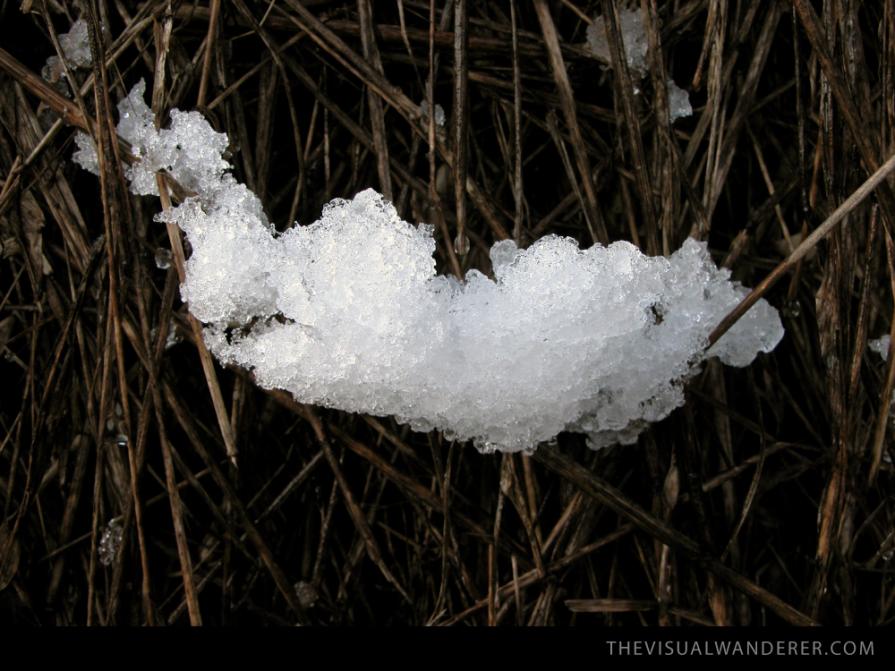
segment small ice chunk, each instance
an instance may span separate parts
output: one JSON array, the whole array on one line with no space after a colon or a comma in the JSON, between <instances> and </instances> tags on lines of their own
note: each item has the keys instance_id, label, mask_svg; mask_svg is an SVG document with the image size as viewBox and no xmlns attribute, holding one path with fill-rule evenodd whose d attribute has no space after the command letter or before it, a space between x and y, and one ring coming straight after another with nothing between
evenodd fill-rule
<instances>
[{"instance_id":1,"label":"small ice chunk","mask_svg":"<svg viewBox=\"0 0 895 671\"><path fill-rule=\"evenodd\" d=\"M435 124L440 127L443 127L445 123L445 112L442 106L436 103L435 106ZM419 106L420 113L424 118L428 118L429 112L428 102L424 99Z\"/></svg>"},{"instance_id":2,"label":"small ice chunk","mask_svg":"<svg viewBox=\"0 0 895 671\"><path fill-rule=\"evenodd\" d=\"M98 157L94 143L90 136L85 133L78 131L75 136L75 141L78 148L73 154L72 159L75 163L79 165L85 170L95 175L99 175Z\"/></svg>"},{"instance_id":3,"label":"small ice chunk","mask_svg":"<svg viewBox=\"0 0 895 671\"><path fill-rule=\"evenodd\" d=\"M670 77L667 82L667 88L670 120L672 123L678 119L691 116L693 112L689 97L689 93L684 89L680 88Z\"/></svg>"},{"instance_id":4,"label":"small ice chunk","mask_svg":"<svg viewBox=\"0 0 895 671\"><path fill-rule=\"evenodd\" d=\"M870 350L875 352L881 356L884 361L887 361L891 338L890 335L884 335L878 339L870 341L868 344Z\"/></svg>"},{"instance_id":5,"label":"small ice chunk","mask_svg":"<svg viewBox=\"0 0 895 671\"><path fill-rule=\"evenodd\" d=\"M620 25L627 64L635 76L642 76L647 68L648 38L646 34L643 16L640 9L631 10L622 8L620 12ZM587 44L594 56L606 62L612 61L605 20L603 16L597 16L587 28L586 32Z\"/></svg>"}]
</instances>

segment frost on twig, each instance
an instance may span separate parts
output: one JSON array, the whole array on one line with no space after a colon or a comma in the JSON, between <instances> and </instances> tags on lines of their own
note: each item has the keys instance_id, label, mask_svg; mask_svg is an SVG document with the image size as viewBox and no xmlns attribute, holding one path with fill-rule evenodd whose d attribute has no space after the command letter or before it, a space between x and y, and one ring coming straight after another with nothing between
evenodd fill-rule
<instances>
[{"instance_id":1,"label":"frost on twig","mask_svg":"<svg viewBox=\"0 0 895 671\"><path fill-rule=\"evenodd\" d=\"M277 234L267 221L257 198L231 176L221 154L227 143L198 113L171 112L171 128L155 132L139 84L123 103L119 133L134 145L140 159L128 172L135 193L155 193L148 174L162 168L197 195L156 218L177 224L187 235L192 251L181 292L193 315L204 323L207 346L223 362L250 369L261 387L288 390L300 402L396 418L418 430L442 429L451 438L473 440L480 450L527 451L565 431L586 433L593 447L632 442L649 423L662 419L684 402L683 384L712 355L733 366L747 366L758 353L772 350L784 334L777 312L762 299L706 353L708 333L747 292L713 263L705 245L690 239L671 257L647 257L626 241L582 250L570 237L546 236L524 250L505 240L491 249L494 280L473 269L461 281L435 273L433 228L401 221L394 207L372 189L329 204L318 221Z\"/></svg>"}]
</instances>

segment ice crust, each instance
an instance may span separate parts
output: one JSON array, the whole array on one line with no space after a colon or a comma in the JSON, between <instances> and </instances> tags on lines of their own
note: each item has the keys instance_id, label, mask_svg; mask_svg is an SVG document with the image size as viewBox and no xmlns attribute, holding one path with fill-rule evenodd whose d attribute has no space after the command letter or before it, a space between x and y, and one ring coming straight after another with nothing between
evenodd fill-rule
<instances>
[{"instance_id":1,"label":"ice crust","mask_svg":"<svg viewBox=\"0 0 895 671\"><path fill-rule=\"evenodd\" d=\"M433 227L403 222L392 205L371 189L328 203L318 221L277 234L267 221L257 197L233 179L221 154L228 142L197 113L172 112L170 129L155 131L139 84L122 104L119 131L139 152L140 160L128 171L134 193L156 193L150 174L161 168L198 195L157 216L158 221L176 223L185 233L192 248L181 293L193 315L204 323L207 346L222 362L250 369L261 387L288 390L299 402L382 416L391 415L421 432L438 428L451 438L473 441L481 451L527 451L565 431L586 433L592 447L633 442L648 424L661 419L684 402L683 384L709 355L735 366L747 366L759 352L771 352L784 333L777 311L762 299L706 353L707 334L748 291L712 262L705 244L690 239L670 257L647 257L626 241L581 250L574 239L550 235L521 250L511 241L500 241L490 249L494 279L471 269L462 281L435 273Z\"/></svg>"}]
</instances>

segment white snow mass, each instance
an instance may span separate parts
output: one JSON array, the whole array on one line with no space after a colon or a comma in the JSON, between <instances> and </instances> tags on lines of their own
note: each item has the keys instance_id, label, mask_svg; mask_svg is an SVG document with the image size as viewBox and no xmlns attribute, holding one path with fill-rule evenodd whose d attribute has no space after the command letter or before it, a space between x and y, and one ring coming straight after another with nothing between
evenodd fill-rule
<instances>
[{"instance_id":1,"label":"white snow mass","mask_svg":"<svg viewBox=\"0 0 895 671\"><path fill-rule=\"evenodd\" d=\"M450 438L473 441L481 451L529 451L563 431L586 433L592 447L633 442L648 424L661 419L684 402L683 384L709 355L735 366L747 366L759 352L770 352L784 335L778 312L762 299L706 353L707 337L713 327L748 291L712 262L704 243L689 240L671 257L647 257L627 241L581 250L573 239L548 235L524 250L505 240L490 249L495 279L470 269L463 281L435 274L433 227L403 222L392 205L371 189L329 204L318 221L277 234L267 221L258 198L231 176L221 154L228 141L196 113L172 112L170 129L155 131L139 84L118 109L127 111L117 129L141 157L128 173L134 193L155 193L147 176L162 168L197 196L157 216L158 221L177 223L193 247L181 293L193 315L205 324L205 341L220 361L250 369L260 387L288 390L299 402L382 416L391 415L421 432L439 428Z\"/></svg>"}]
</instances>

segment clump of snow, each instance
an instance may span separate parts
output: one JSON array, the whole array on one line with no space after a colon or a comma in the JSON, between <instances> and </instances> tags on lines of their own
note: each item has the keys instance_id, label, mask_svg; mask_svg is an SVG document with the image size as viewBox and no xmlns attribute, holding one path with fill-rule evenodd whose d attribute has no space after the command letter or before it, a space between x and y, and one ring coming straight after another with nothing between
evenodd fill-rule
<instances>
[{"instance_id":1,"label":"clump of snow","mask_svg":"<svg viewBox=\"0 0 895 671\"><path fill-rule=\"evenodd\" d=\"M672 123L678 119L688 117L692 115L693 111L688 92L684 89L680 88L670 77L667 81L667 86L670 120Z\"/></svg>"},{"instance_id":2,"label":"clump of snow","mask_svg":"<svg viewBox=\"0 0 895 671\"><path fill-rule=\"evenodd\" d=\"M295 592L303 608L310 609L315 606L319 599L319 592L312 582L300 581L294 585Z\"/></svg>"},{"instance_id":3,"label":"clump of snow","mask_svg":"<svg viewBox=\"0 0 895 671\"><path fill-rule=\"evenodd\" d=\"M138 160L126 169L131 192L137 195L158 195L155 174L160 171L166 171L185 189L213 199L216 190L230 188L235 185L235 180L224 172L231 167L222 156L229 142L225 134L215 132L200 113L172 110L170 127L159 130L155 127L153 113L145 102L145 82L141 79L118 105L119 122L117 126L118 135L130 144L132 152ZM91 138L83 133L78 133L75 138L79 148L73 157L74 161L89 171L98 174L95 147Z\"/></svg>"},{"instance_id":4,"label":"clump of snow","mask_svg":"<svg viewBox=\"0 0 895 671\"><path fill-rule=\"evenodd\" d=\"M59 43L64 57L70 68L89 68L92 64L92 55L90 49L87 23L82 19L78 19L72 25L69 32L58 35ZM43 78L52 83L60 81L65 72L61 59L57 56L51 56L47 61L42 71Z\"/></svg>"},{"instance_id":5,"label":"clump of snow","mask_svg":"<svg viewBox=\"0 0 895 671\"><path fill-rule=\"evenodd\" d=\"M317 222L277 234L267 222L258 199L230 175L221 153L228 142L197 113L172 112L170 128L155 132L147 118L141 88L134 88L125 107L134 117L123 118L118 130L138 148L140 158L129 174L136 193L153 193L143 177L162 167L198 195L157 216L158 221L176 223L187 235L192 251L181 292L193 315L205 324L205 341L220 361L250 369L261 387L286 389L300 402L395 418L419 431L442 429L449 438L472 440L481 451L529 451L565 430L586 433L593 447L634 441L647 424L663 418L684 402L683 385L709 355L735 366L747 366L759 352L771 352L784 334L777 312L762 299L707 352L707 339L711 330L748 292L713 263L705 245L690 239L670 257L647 257L626 241L581 250L574 239L549 235L523 250L510 241L496 242L491 251L494 279L471 269L462 281L435 273L433 227L403 222L393 206L372 189L328 204Z\"/></svg>"},{"instance_id":6,"label":"clump of snow","mask_svg":"<svg viewBox=\"0 0 895 671\"><path fill-rule=\"evenodd\" d=\"M442 106L436 103L434 107L435 113L434 119L436 126L443 127L445 123L445 112ZM428 118L429 110L428 102L424 99L419 106L420 113L424 118Z\"/></svg>"},{"instance_id":7,"label":"clump of snow","mask_svg":"<svg viewBox=\"0 0 895 671\"><path fill-rule=\"evenodd\" d=\"M888 356L891 340L891 336L887 334L882 336L878 339L869 341L868 346L870 350L876 352L884 361L888 361ZM890 400L890 416L895 414L895 390L893 390L892 397ZM884 459L888 459L888 455L884 455Z\"/></svg>"}]
</instances>

